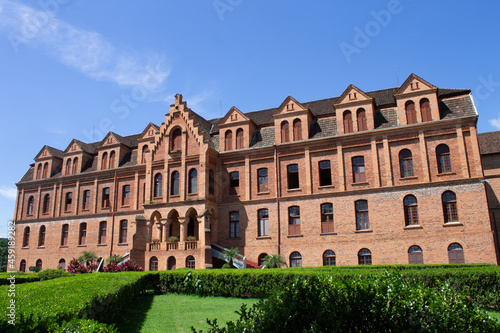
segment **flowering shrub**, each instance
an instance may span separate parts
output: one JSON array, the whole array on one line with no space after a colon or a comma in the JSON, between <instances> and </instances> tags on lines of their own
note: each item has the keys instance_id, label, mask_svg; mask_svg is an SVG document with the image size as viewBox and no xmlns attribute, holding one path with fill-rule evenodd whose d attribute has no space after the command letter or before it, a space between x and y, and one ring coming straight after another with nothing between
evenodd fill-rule
<instances>
[{"instance_id":1,"label":"flowering shrub","mask_svg":"<svg viewBox=\"0 0 500 333\"><path fill-rule=\"evenodd\" d=\"M88 272L87 268L83 265L75 258L73 258L70 262L68 266L67 271L70 273L88 273Z\"/></svg>"},{"instance_id":2,"label":"flowering shrub","mask_svg":"<svg viewBox=\"0 0 500 333\"><path fill-rule=\"evenodd\" d=\"M138 265L134 263L129 260L119 266L115 263L111 262L105 265L103 269L104 272L114 272L135 271L144 271L144 269Z\"/></svg>"}]
</instances>

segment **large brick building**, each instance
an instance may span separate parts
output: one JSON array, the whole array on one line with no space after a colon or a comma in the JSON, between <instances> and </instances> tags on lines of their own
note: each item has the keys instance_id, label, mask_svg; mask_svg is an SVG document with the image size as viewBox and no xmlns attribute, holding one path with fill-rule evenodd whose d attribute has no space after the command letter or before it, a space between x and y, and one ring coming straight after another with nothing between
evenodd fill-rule
<instances>
[{"instance_id":1,"label":"large brick building","mask_svg":"<svg viewBox=\"0 0 500 333\"><path fill-rule=\"evenodd\" d=\"M46 268L62 267L85 250L93 250L100 257L129 253L132 260L148 269L168 269L183 267L208 268L220 265L217 257L221 248L238 247L248 266L257 266L266 254L282 254L291 266L467 262L496 263L495 241L490 220L476 127L478 116L469 90L438 88L412 73L401 87L367 92L351 85L338 97L302 103L289 96L277 108L245 113L233 106L223 119L205 120L189 108L178 94L160 126L150 123L140 134L123 137L111 131L102 141L88 144L74 139L64 151L44 146L19 184L15 215L17 241L16 257L18 269L36 265Z\"/></svg>"}]
</instances>

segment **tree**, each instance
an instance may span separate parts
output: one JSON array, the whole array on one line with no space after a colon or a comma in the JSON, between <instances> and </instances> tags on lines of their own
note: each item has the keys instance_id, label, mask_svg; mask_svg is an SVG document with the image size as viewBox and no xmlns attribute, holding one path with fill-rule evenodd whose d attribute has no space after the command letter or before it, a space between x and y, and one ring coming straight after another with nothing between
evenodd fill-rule
<instances>
[{"instance_id":1,"label":"tree","mask_svg":"<svg viewBox=\"0 0 500 333\"><path fill-rule=\"evenodd\" d=\"M233 265L233 259L239 256L240 255L239 250L238 248L233 248L229 249L226 249L221 253L219 257L224 260L228 262L228 264L232 269Z\"/></svg>"},{"instance_id":2,"label":"tree","mask_svg":"<svg viewBox=\"0 0 500 333\"><path fill-rule=\"evenodd\" d=\"M280 254L273 254L271 255L267 255L264 259L263 266L266 268L280 268L284 266L286 267L287 265L282 255Z\"/></svg>"},{"instance_id":3,"label":"tree","mask_svg":"<svg viewBox=\"0 0 500 333\"><path fill-rule=\"evenodd\" d=\"M99 256L98 258L94 251L83 251L81 256L77 259L82 265L86 266L87 270L91 272L95 271L98 267L97 261L99 260Z\"/></svg>"}]
</instances>

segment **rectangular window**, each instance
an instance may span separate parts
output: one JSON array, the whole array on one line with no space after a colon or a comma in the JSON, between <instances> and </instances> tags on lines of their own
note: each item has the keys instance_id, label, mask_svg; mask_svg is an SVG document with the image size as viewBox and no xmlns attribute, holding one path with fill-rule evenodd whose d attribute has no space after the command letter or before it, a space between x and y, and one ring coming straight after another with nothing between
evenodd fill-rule
<instances>
[{"instance_id":1,"label":"rectangular window","mask_svg":"<svg viewBox=\"0 0 500 333\"><path fill-rule=\"evenodd\" d=\"M365 230L369 229L368 209L368 205L366 200L360 200L355 202L356 218L356 229L359 230Z\"/></svg>"},{"instance_id":2,"label":"rectangular window","mask_svg":"<svg viewBox=\"0 0 500 333\"><path fill-rule=\"evenodd\" d=\"M67 194L66 192L65 205L65 211L67 212L71 211L72 207L72 192L68 192Z\"/></svg>"},{"instance_id":3,"label":"rectangular window","mask_svg":"<svg viewBox=\"0 0 500 333\"><path fill-rule=\"evenodd\" d=\"M296 164L292 164L287 166L288 188L289 189L296 189L300 188L299 183L299 172L298 165Z\"/></svg>"},{"instance_id":4,"label":"rectangular window","mask_svg":"<svg viewBox=\"0 0 500 333\"><path fill-rule=\"evenodd\" d=\"M85 190L83 193L83 204L82 206L83 210L89 210L90 208L90 190Z\"/></svg>"},{"instance_id":5,"label":"rectangular window","mask_svg":"<svg viewBox=\"0 0 500 333\"><path fill-rule=\"evenodd\" d=\"M125 185L123 186L122 195L122 206L128 206L130 203L130 185Z\"/></svg>"},{"instance_id":6,"label":"rectangular window","mask_svg":"<svg viewBox=\"0 0 500 333\"><path fill-rule=\"evenodd\" d=\"M300 235L300 207L296 206L291 206L293 207L289 207L289 235Z\"/></svg>"},{"instance_id":7,"label":"rectangular window","mask_svg":"<svg viewBox=\"0 0 500 333\"><path fill-rule=\"evenodd\" d=\"M120 223L120 230L119 239L119 243L126 243L127 241L127 227L128 221L126 220L122 220Z\"/></svg>"},{"instance_id":8,"label":"rectangular window","mask_svg":"<svg viewBox=\"0 0 500 333\"><path fill-rule=\"evenodd\" d=\"M320 161L319 164L319 176L320 186L327 186L332 185L331 169L330 162L330 161Z\"/></svg>"},{"instance_id":9,"label":"rectangular window","mask_svg":"<svg viewBox=\"0 0 500 333\"><path fill-rule=\"evenodd\" d=\"M102 196L102 208L109 208L110 204L110 188L108 187L104 188L103 187Z\"/></svg>"},{"instance_id":10,"label":"rectangular window","mask_svg":"<svg viewBox=\"0 0 500 333\"><path fill-rule=\"evenodd\" d=\"M232 172L229 174L230 182L230 189L229 193L232 195L237 195L239 191L239 172L235 171L237 172Z\"/></svg>"},{"instance_id":11,"label":"rectangular window","mask_svg":"<svg viewBox=\"0 0 500 333\"><path fill-rule=\"evenodd\" d=\"M106 229L107 225L106 221L101 221L99 225L99 244L105 244L106 242Z\"/></svg>"},{"instance_id":12,"label":"rectangular window","mask_svg":"<svg viewBox=\"0 0 500 333\"><path fill-rule=\"evenodd\" d=\"M268 192L268 169L266 168L261 168L263 169L258 169L258 192Z\"/></svg>"},{"instance_id":13,"label":"rectangular window","mask_svg":"<svg viewBox=\"0 0 500 333\"><path fill-rule=\"evenodd\" d=\"M239 212L237 211L233 211L235 212L230 212L230 238L239 238Z\"/></svg>"},{"instance_id":14,"label":"rectangular window","mask_svg":"<svg viewBox=\"0 0 500 333\"><path fill-rule=\"evenodd\" d=\"M80 224L79 241L79 245L85 245L86 243L86 235L87 225L86 223L82 223Z\"/></svg>"},{"instance_id":15,"label":"rectangular window","mask_svg":"<svg viewBox=\"0 0 500 333\"><path fill-rule=\"evenodd\" d=\"M354 183L358 183L365 182L366 180L365 170L364 157L360 156L358 157L354 157L353 156L352 161L353 179Z\"/></svg>"},{"instance_id":16,"label":"rectangular window","mask_svg":"<svg viewBox=\"0 0 500 333\"><path fill-rule=\"evenodd\" d=\"M321 205L321 221L322 233L325 233L334 232L333 215L333 205L330 203L326 203Z\"/></svg>"},{"instance_id":17,"label":"rectangular window","mask_svg":"<svg viewBox=\"0 0 500 333\"><path fill-rule=\"evenodd\" d=\"M269 234L269 218L268 209L260 209L258 212L259 225L258 226L258 236L268 236Z\"/></svg>"},{"instance_id":18,"label":"rectangular window","mask_svg":"<svg viewBox=\"0 0 500 333\"><path fill-rule=\"evenodd\" d=\"M69 224L65 224L62 226L61 241L61 246L67 246L68 244Z\"/></svg>"}]
</instances>

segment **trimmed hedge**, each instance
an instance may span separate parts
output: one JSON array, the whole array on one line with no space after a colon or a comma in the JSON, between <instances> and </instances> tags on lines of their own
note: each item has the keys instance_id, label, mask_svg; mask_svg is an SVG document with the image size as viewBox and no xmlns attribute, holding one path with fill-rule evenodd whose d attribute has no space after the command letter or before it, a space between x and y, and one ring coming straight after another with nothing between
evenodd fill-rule
<instances>
[{"instance_id":1,"label":"trimmed hedge","mask_svg":"<svg viewBox=\"0 0 500 333\"><path fill-rule=\"evenodd\" d=\"M4 272L0 273L0 286L5 285L10 285L11 281L7 279L10 278L13 274L15 277L15 281L16 285L19 284L32 282L41 280L40 279L37 272L36 273L14 272Z\"/></svg>"},{"instance_id":2,"label":"trimmed hedge","mask_svg":"<svg viewBox=\"0 0 500 333\"><path fill-rule=\"evenodd\" d=\"M93 319L105 323L111 323L124 307L131 303L137 295L146 289L151 289L157 279L154 274L150 274L138 272L128 272L124 273L95 273L24 284L16 285L14 298L16 307L15 317L15 327L7 322L10 318L5 315L0 318L0 332L7 332L11 331L20 332L43 332L54 329L64 321L70 321L75 318L84 318ZM7 310L11 299L8 295L9 286L0 286L0 307Z\"/></svg>"},{"instance_id":3,"label":"trimmed hedge","mask_svg":"<svg viewBox=\"0 0 500 333\"><path fill-rule=\"evenodd\" d=\"M306 277L319 276L333 276L345 281L359 277L363 279L373 279L383 274L388 270L399 272L406 283L434 288L438 287L445 281L449 283L451 288L466 294L483 306L493 309L500 309L500 267L492 265L413 265L383 266L355 266L281 269L246 270L223 269L217 270L184 270L166 271L160 273L160 286L163 291L202 295L248 298L262 298L269 297L275 289L292 281L298 276Z\"/></svg>"}]
</instances>

